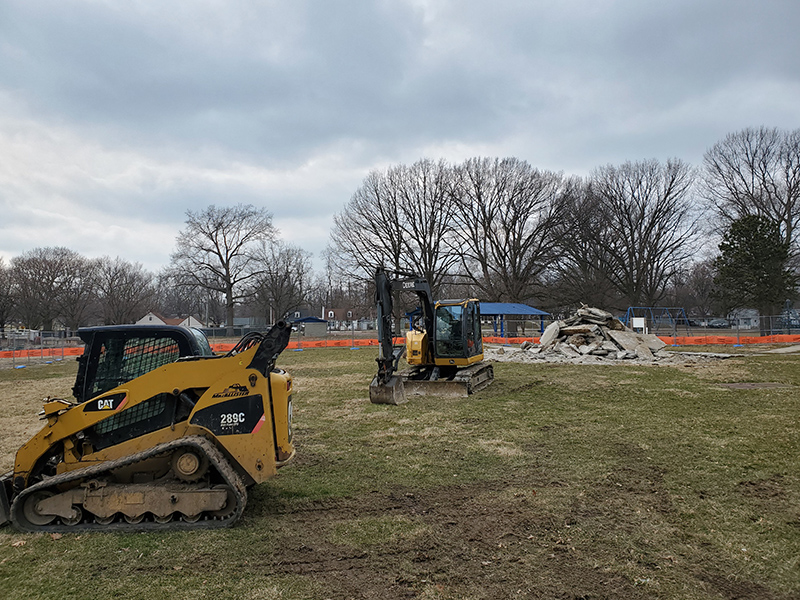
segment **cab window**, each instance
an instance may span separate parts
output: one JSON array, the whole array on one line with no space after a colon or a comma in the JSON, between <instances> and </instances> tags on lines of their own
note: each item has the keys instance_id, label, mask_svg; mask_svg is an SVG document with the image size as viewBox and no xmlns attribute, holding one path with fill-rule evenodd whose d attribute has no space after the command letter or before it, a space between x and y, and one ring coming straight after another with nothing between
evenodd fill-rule
<instances>
[{"instance_id":1,"label":"cab window","mask_svg":"<svg viewBox=\"0 0 800 600\"><path fill-rule=\"evenodd\" d=\"M450 306L441 306L437 307L435 316L436 334L435 340L437 356L444 358L460 357L464 357L464 341L462 325L463 309L462 305L454 305Z\"/></svg>"}]
</instances>

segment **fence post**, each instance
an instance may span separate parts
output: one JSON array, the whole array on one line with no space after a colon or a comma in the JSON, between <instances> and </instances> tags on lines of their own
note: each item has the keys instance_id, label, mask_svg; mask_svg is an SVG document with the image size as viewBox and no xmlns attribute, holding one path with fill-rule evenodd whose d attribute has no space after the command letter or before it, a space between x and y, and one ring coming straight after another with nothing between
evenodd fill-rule
<instances>
[{"instance_id":1,"label":"fence post","mask_svg":"<svg viewBox=\"0 0 800 600\"><path fill-rule=\"evenodd\" d=\"M355 345L354 328L354 321L351 320L351 350L358 350L359 348Z\"/></svg>"}]
</instances>

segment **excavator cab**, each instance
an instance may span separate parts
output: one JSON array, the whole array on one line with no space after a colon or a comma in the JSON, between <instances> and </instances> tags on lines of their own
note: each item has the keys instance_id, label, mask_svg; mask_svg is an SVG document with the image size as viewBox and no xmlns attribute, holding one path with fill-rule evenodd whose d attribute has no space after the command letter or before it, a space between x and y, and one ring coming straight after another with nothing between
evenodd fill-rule
<instances>
[{"instance_id":1,"label":"excavator cab","mask_svg":"<svg viewBox=\"0 0 800 600\"><path fill-rule=\"evenodd\" d=\"M463 367L481 361L483 357L479 302L476 298L465 300L447 300L437 301L432 312L434 326L429 333L419 323L406 334L407 359L408 365L429 365L443 367Z\"/></svg>"},{"instance_id":2,"label":"excavator cab","mask_svg":"<svg viewBox=\"0 0 800 600\"><path fill-rule=\"evenodd\" d=\"M434 364L441 366L451 365L464 366L479 362L483 358L479 303L475 298L467 300L446 300L436 302L435 310L434 357Z\"/></svg>"}]
</instances>

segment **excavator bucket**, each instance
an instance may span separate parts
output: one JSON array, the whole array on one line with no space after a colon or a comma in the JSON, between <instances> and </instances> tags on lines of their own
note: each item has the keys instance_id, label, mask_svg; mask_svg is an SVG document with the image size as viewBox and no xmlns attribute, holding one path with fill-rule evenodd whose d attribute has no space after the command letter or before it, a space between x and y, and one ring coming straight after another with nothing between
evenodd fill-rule
<instances>
[{"instance_id":1,"label":"excavator bucket","mask_svg":"<svg viewBox=\"0 0 800 600\"><path fill-rule=\"evenodd\" d=\"M400 376L394 375L385 383L380 383L377 376L374 377L369 389L371 403L376 404L383 404L398 405L407 402L403 380Z\"/></svg>"}]
</instances>

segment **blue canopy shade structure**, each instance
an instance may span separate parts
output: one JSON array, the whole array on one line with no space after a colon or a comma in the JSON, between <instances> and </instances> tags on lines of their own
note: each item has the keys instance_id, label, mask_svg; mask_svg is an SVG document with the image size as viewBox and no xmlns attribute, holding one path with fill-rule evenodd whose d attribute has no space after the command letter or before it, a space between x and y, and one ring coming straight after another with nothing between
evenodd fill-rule
<instances>
[{"instance_id":1,"label":"blue canopy shade structure","mask_svg":"<svg viewBox=\"0 0 800 600\"><path fill-rule=\"evenodd\" d=\"M500 329L499 335L504 338L506 334L506 326L505 322L506 318L510 316L517 317L538 318L540 322L540 332L544 331L544 317L551 316L549 313L521 303L506 303L480 302L480 312L482 317L493 317L493 326L496 335L498 332L498 324Z\"/></svg>"},{"instance_id":2,"label":"blue canopy shade structure","mask_svg":"<svg viewBox=\"0 0 800 600\"><path fill-rule=\"evenodd\" d=\"M506 315L519 316L551 316L546 312L524 304L518 303L506 303L480 302L480 311L482 316L502 316Z\"/></svg>"}]
</instances>

